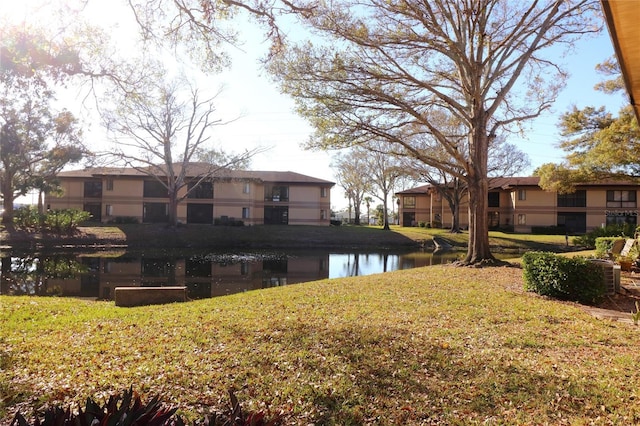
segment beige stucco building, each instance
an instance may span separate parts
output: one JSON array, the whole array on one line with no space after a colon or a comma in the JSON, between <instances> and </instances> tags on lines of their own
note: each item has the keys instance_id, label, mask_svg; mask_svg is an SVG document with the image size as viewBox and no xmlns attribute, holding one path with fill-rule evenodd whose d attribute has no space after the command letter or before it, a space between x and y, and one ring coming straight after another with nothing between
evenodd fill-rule
<instances>
[{"instance_id":1,"label":"beige stucco building","mask_svg":"<svg viewBox=\"0 0 640 426\"><path fill-rule=\"evenodd\" d=\"M560 194L543 190L539 185L539 177L511 177L491 179L489 186L489 223L491 229L507 229L523 233L529 233L535 228L559 227L569 234L579 234L607 224L616 223L628 223L637 224L638 211L637 194L640 187L637 183L616 181L601 181L589 184L579 185L573 194ZM425 185L396 193L399 203L399 215L402 226L416 226L422 223L446 228L451 226L453 217L447 201L430 185ZM460 227L464 228L468 227L468 204L466 195L460 209Z\"/></svg>"},{"instance_id":2,"label":"beige stucco building","mask_svg":"<svg viewBox=\"0 0 640 426\"><path fill-rule=\"evenodd\" d=\"M335 183L292 172L260 171L233 171L229 170L199 184L178 206L178 220L182 223L224 224L232 222L247 225L280 224L299 225L330 225L330 191ZM45 197L45 205L50 209L76 208L91 212L93 220L105 223L123 220L133 220L144 223L166 222L168 213L168 198L166 188L150 175L132 168L88 168L81 170L61 172L58 176L62 192L60 196L50 194ZM187 173L187 180L198 175L198 164L192 164ZM178 196L183 197L191 186L181 188Z\"/></svg>"}]
</instances>

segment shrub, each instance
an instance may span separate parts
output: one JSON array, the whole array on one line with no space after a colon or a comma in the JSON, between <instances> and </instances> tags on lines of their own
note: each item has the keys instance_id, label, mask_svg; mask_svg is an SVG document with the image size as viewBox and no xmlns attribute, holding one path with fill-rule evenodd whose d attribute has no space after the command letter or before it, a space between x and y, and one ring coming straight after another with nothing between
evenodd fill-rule
<instances>
[{"instance_id":1,"label":"shrub","mask_svg":"<svg viewBox=\"0 0 640 426\"><path fill-rule=\"evenodd\" d=\"M168 408L161 403L159 398L155 397L145 404L141 400L140 396L131 389L120 395L111 396L106 404L101 406L90 398L87 399L84 410L80 409L77 414L68 409L57 406L45 410L43 420L36 418L34 423L30 424L21 413L17 413L12 422L11 426L99 425L124 426L186 426L187 424L181 417L175 415L177 408ZM211 415L202 422L193 424L203 424L211 426L274 426L281 424L281 416L275 416L270 420L263 411L253 412L243 412L237 399L232 391L230 391L231 405L225 412Z\"/></svg>"},{"instance_id":2,"label":"shrub","mask_svg":"<svg viewBox=\"0 0 640 426\"><path fill-rule=\"evenodd\" d=\"M595 255L598 257L605 257L609 253L610 253L612 249L615 242L621 239L620 237L597 237L595 240Z\"/></svg>"},{"instance_id":3,"label":"shrub","mask_svg":"<svg viewBox=\"0 0 640 426\"><path fill-rule=\"evenodd\" d=\"M220 217L222 218L215 218L214 221L214 225L219 226L244 226L244 221L240 220L238 220L224 216Z\"/></svg>"},{"instance_id":4,"label":"shrub","mask_svg":"<svg viewBox=\"0 0 640 426\"><path fill-rule=\"evenodd\" d=\"M596 248L596 239L600 237L609 237L630 238L634 237L636 230L636 225L632 224L612 224L604 227L596 228L584 235L574 238L574 243L577 245L589 248Z\"/></svg>"},{"instance_id":5,"label":"shrub","mask_svg":"<svg viewBox=\"0 0 640 426\"><path fill-rule=\"evenodd\" d=\"M41 227L44 221L44 216L38 213L37 207L33 206L26 206L15 210L14 215L13 221L16 228L27 231L35 232L41 229Z\"/></svg>"},{"instance_id":6,"label":"shrub","mask_svg":"<svg viewBox=\"0 0 640 426\"><path fill-rule=\"evenodd\" d=\"M31 232L46 231L69 234L73 233L81 223L89 219L91 216L88 212L76 209L52 210L48 211L44 214L39 214L35 206L28 206L20 208L15 211L13 221L15 226L19 229Z\"/></svg>"},{"instance_id":7,"label":"shrub","mask_svg":"<svg viewBox=\"0 0 640 426\"><path fill-rule=\"evenodd\" d=\"M117 224L138 224L139 220L135 217L129 216L117 216L110 220L110 223Z\"/></svg>"},{"instance_id":8,"label":"shrub","mask_svg":"<svg viewBox=\"0 0 640 426\"><path fill-rule=\"evenodd\" d=\"M563 226L531 226L531 234L542 235L562 235L566 233L566 228Z\"/></svg>"},{"instance_id":9,"label":"shrub","mask_svg":"<svg viewBox=\"0 0 640 426\"><path fill-rule=\"evenodd\" d=\"M44 224L47 230L60 234L70 234L76 231L79 224L87 220L91 217L90 213L81 210L73 209L65 209L63 210L51 210L46 213L44 220Z\"/></svg>"},{"instance_id":10,"label":"shrub","mask_svg":"<svg viewBox=\"0 0 640 426\"><path fill-rule=\"evenodd\" d=\"M601 266L582 257L569 258L545 252L527 252L522 257L524 272L525 289L543 295L563 300L569 300L589 304L593 304L603 297L606 291L604 280L604 272Z\"/></svg>"},{"instance_id":11,"label":"shrub","mask_svg":"<svg viewBox=\"0 0 640 426\"><path fill-rule=\"evenodd\" d=\"M418 225L420 228L424 228L426 227L426 223L424 221L420 221L419 223L418 221Z\"/></svg>"}]
</instances>

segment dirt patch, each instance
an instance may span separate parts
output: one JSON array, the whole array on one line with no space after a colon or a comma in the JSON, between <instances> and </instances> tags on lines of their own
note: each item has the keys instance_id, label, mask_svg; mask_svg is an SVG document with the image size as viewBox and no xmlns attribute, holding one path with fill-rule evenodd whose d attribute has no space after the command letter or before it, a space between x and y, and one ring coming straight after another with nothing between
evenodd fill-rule
<instances>
[{"instance_id":1,"label":"dirt patch","mask_svg":"<svg viewBox=\"0 0 640 426\"><path fill-rule=\"evenodd\" d=\"M629 314L632 312L636 312L636 302L640 303L640 270L628 272L625 271L621 272L621 290L616 294L611 296L607 296L601 303L596 306L597 308Z\"/></svg>"}]
</instances>

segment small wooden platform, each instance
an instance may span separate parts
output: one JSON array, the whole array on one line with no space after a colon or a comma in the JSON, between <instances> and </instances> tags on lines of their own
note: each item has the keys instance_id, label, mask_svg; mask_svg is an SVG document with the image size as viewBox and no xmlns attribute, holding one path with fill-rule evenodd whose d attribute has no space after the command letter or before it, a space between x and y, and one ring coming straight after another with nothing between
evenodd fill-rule
<instances>
[{"instance_id":1,"label":"small wooden platform","mask_svg":"<svg viewBox=\"0 0 640 426\"><path fill-rule=\"evenodd\" d=\"M164 287L115 287L115 305L122 307L129 307L158 304L162 304L179 302L183 302L187 301L187 291L185 286L168 286Z\"/></svg>"}]
</instances>

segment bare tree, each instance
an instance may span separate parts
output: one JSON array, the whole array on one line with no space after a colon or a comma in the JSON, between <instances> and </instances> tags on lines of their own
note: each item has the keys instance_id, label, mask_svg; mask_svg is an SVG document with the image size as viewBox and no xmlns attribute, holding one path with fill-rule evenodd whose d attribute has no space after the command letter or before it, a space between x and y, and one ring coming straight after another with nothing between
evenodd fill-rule
<instances>
[{"instance_id":1,"label":"bare tree","mask_svg":"<svg viewBox=\"0 0 640 426\"><path fill-rule=\"evenodd\" d=\"M367 146L361 146L354 149L355 151L359 151L361 156L365 159L365 166L361 173L367 176L371 181L371 190L370 194L381 200L383 208L383 229L390 230L389 222L388 203L389 195L392 193L399 179L408 174L406 169L403 168L399 157L389 154L389 148L388 143L371 141Z\"/></svg>"},{"instance_id":2,"label":"bare tree","mask_svg":"<svg viewBox=\"0 0 640 426\"><path fill-rule=\"evenodd\" d=\"M450 160L447 152L441 149L441 159L440 164L449 164L445 167L430 166L411 157L405 158L406 168L414 171L423 181L428 183L447 203L452 215L452 221L450 231L455 233L460 231L460 207L464 199L468 194L468 188L464 177L464 170L460 167L456 173L451 173L454 162ZM489 184L493 178L517 175L527 169L531 165L528 155L512 144L506 143L504 137L496 137L492 142L489 148L488 169L488 178ZM466 140L460 139L460 146L463 146ZM438 147L432 147L435 151Z\"/></svg>"},{"instance_id":3,"label":"bare tree","mask_svg":"<svg viewBox=\"0 0 640 426\"><path fill-rule=\"evenodd\" d=\"M360 225L360 210L366 193L370 191L371 187L370 178L362 172L365 167L366 161L362 156L367 154L361 150L350 150L349 152L335 157L332 164L339 185L341 185L350 198L350 206L352 200L354 209L354 221L355 225Z\"/></svg>"},{"instance_id":4,"label":"bare tree","mask_svg":"<svg viewBox=\"0 0 640 426\"><path fill-rule=\"evenodd\" d=\"M282 54L270 69L280 82L283 90L296 98L299 111L317 130L309 146L325 148L336 148L366 143L371 140L385 140L429 166L439 167L440 156L415 147L416 136L430 135L451 158L451 167L447 171L462 178L469 190L470 208L470 227L468 253L463 263L472 264L493 261L488 238L488 149L496 134L513 129L515 125L538 116L552 105L565 80L565 72L546 53L550 47L563 43L570 45L576 38L600 29L599 3L595 0L545 0L529 2L494 0L465 1L437 0L426 2L407 0L392 2L382 0L324 2L304 22L318 34L326 36L327 43L305 43L292 47ZM465 126L465 147L449 136L438 123L442 114L454 117Z\"/></svg>"},{"instance_id":5,"label":"bare tree","mask_svg":"<svg viewBox=\"0 0 640 426\"><path fill-rule=\"evenodd\" d=\"M215 96L202 99L198 90L190 86L185 91L178 82L166 83L160 82L151 82L134 92L124 93L118 103L118 108L104 113L105 124L116 144L113 152L103 154L108 156L118 163L131 167L153 178L166 188L169 201L169 223L174 226L178 224L177 209L179 204L193 191L206 182L212 185L214 176L222 170L233 168L235 164L244 164L261 149L247 150L241 153L232 155L213 149L210 145L213 127L226 124L215 117ZM208 159L216 162L192 164L197 160Z\"/></svg>"}]
</instances>

